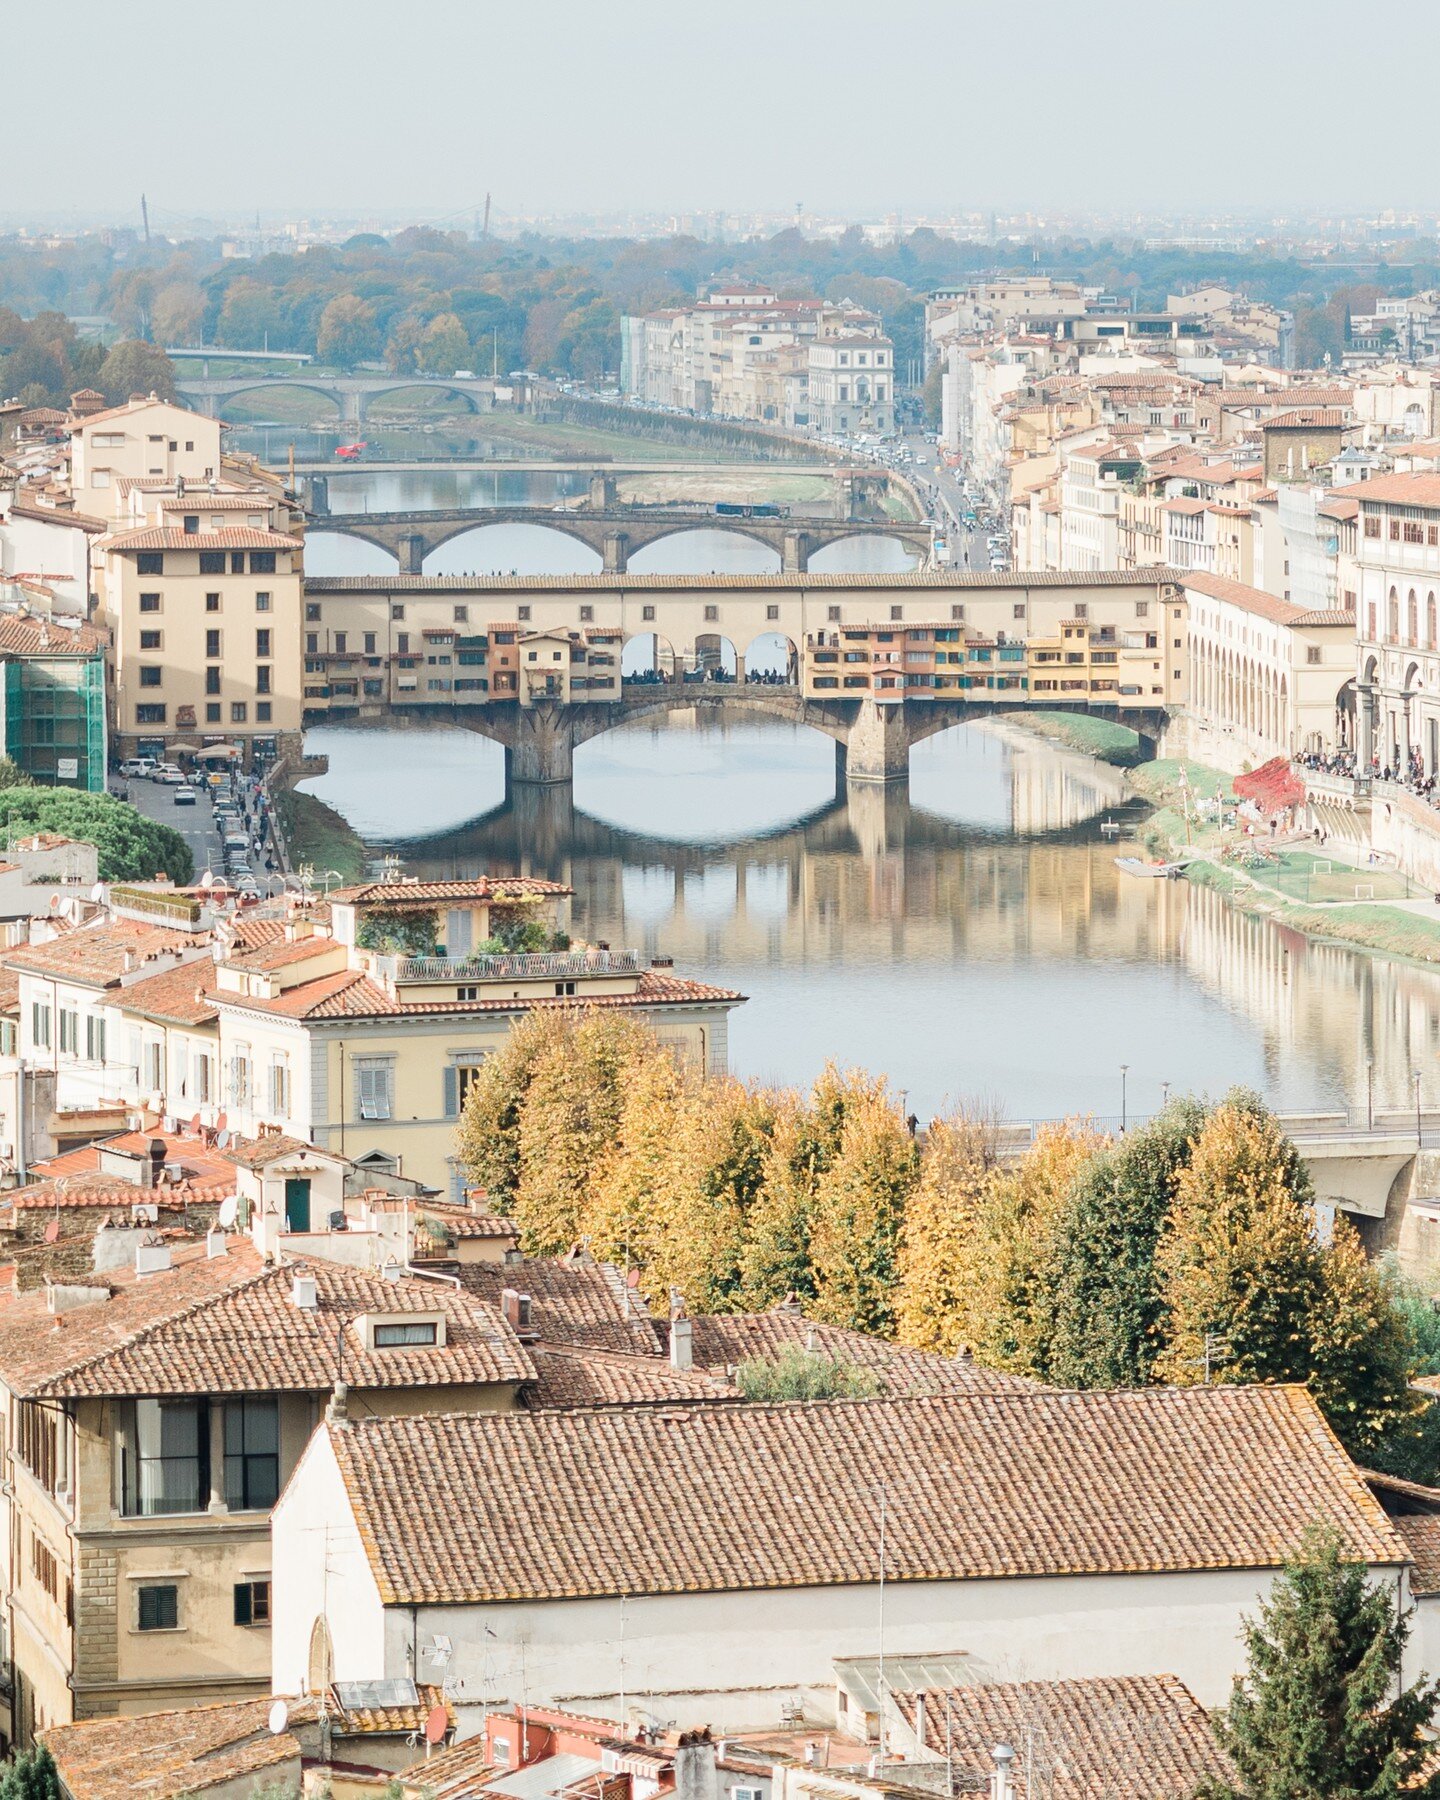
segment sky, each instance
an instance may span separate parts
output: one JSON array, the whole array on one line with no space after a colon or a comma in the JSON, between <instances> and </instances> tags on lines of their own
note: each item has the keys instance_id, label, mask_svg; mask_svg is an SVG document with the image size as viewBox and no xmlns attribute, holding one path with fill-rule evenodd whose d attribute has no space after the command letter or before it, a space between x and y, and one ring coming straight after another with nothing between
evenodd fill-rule
<instances>
[{"instance_id":1,"label":"sky","mask_svg":"<svg viewBox=\"0 0 1440 1800\"><path fill-rule=\"evenodd\" d=\"M500 224L508 215L760 211L868 218L974 208L1263 213L1440 207L1430 108L1401 102L1373 116L1366 73L1352 73L1354 0L1114 0L1087 8L1068 0L781 0L687 6L663 0L250 0L231 5L152 0L128 11L109 0L70 0L66 6L6 6L0 45L11 99L47 98L20 156L10 156L0 214L131 223L145 191L156 223L187 217L381 215L465 225L490 191ZM1440 48L1440 6L1406 10L1404 65L1424 69ZM104 89L124 91L132 106L107 101Z\"/></svg>"}]
</instances>

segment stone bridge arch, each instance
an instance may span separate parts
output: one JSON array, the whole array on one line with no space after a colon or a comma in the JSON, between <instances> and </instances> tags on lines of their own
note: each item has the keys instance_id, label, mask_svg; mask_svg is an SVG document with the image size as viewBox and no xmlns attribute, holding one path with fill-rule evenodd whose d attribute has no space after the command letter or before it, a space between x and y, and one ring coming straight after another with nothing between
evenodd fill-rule
<instances>
[{"instance_id":1,"label":"stone bridge arch","mask_svg":"<svg viewBox=\"0 0 1440 1800\"><path fill-rule=\"evenodd\" d=\"M347 417L346 395L334 385L319 381L273 376L245 380L242 385L229 388L223 395L216 396L216 416L223 418L226 407L232 402L258 392L273 391L285 393L305 392L327 401L335 410L337 421Z\"/></svg>"}]
</instances>

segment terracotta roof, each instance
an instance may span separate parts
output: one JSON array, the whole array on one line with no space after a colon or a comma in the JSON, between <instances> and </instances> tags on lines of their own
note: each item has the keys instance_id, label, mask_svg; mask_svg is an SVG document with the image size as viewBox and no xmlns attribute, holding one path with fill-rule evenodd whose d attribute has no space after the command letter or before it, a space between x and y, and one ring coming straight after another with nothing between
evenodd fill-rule
<instances>
[{"instance_id":1,"label":"terracotta roof","mask_svg":"<svg viewBox=\"0 0 1440 1800\"><path fill-rule=\"evenodd\" d=\"M491 1759L491 1750L487 1736L483 1732L445 1750L424 1756L421 1760L401 1772L401 1779L407 1793L418 1793L432 1800L473 1800L488 1788L498 1772ZM590 1785L593 1794L596 1784L593 1780Z\"/></svg>"},{"instance_id":2,"label":"terracotta roof","mask_svg":"<svg viewBox=\"0 0 1440 1800\"><path fill-rule=\"evenodd\" d=\"M298 1765L302 1752L300 1741L289 1730L273 1736L268 1727L270 1696L255 1699L103 1719L47 1728L39 1734L54 1756L67 1792L75 1800L177 1800L224 1783L249 1781L292 1761ZM315 1700L287 1700L291 1724L313 1723L318 1709Z\"/></svg>"},{"instance_id":3,"label":"terracotta roof","mask_svg":"<svg viewBox=\"0 0 1440 1800\"><path fill-rule=\"evenodd\" d=\"M161 511L196 514L217 511L269 511L275 503L275 495L263 488L247 492L226 491L213 493L206 487L188 486L183 493L172 493L173 481L165 484L159 503Z\"/></svg>"},{"instance_id":4,"label":"terracotta roof","mask_svg":"<svg viewBox=\"0 0 1440 1800\"><path fill-rule=\"evenodd\" d=\"M216 970L212 957L202 957L134 983L125 989L118 1003L122 1010L156 1020L188 1025L202 1024L219 1016L213 998L216 986Z\"/></svg>"},{"instance_id":5,"label":"terracotta roof","mask_svg":"<svg viewBox=\"0 0 1440 1800\"><path fill-rule=\"evenodd\" d=\"M97 535L102 534L111 528L111 522L68 509L62 510L57 507L32 505L16 497L10 502L10 515L68 527Z\"/></svg>"},{"instance_id":6,"label":"terracotta roof","mask_svg":"<svg viewBox=\"0 0 1440 1800\"><path fill-rule=\"evenodd\" d=\"M280 1391L327 1392L336 1378L337 1332L343 1329L345 1378L356 1389L519 1383L536 1378L530 1359L497 1309L450 1285L406 1276L396 1280L321 1259L291 1259L282 1267L265 1265L248 1240L232 1236L225 1256L209 1257L204 1244L178 1248L172 1269L138 1277L126 1270L110 1278L112 1298L50 1315L44 1291L0 1299L0 1378L18 1395L58 1397ZM445 1344L367 1351L347 1322L366 1311L386 1315L442 1312L446 1318ZM301 1273L314 1277L319 1304L313 1309L298 1307L292 1299L292 1280Z\"/></svg>"},{"instance_id":7,"label":"terracotta roof","mask_svg":"<svg viewBox=\"0 0 1440 1800\"><path fill-rule=\"evenodd\" d=\"M985 1368L966 1355L954 1358L909 1348L859 1332L808 1320L798 1308L784 1304L761 1313L700 1315L691 1319L694 1362L717 1372L755 1358L771 1359L788 1348L810 1348L825 1356L881 1373L885 1392L894 1398L928 1393L990 1391L1033 1392L1036 1384L1022 1377Z\"/></svg>"},{"instance_id":8,"label":"terracotta roof","mask_svg":"<svg viewBox=\"0 0 1440 1800\"><path fill-rule=\"evenodd\" d=\"M1169 568L1148 566L1138 570L1052 571L916 571L904 573L843 573L698 575L685 577L687 591L711 589L740 592L797 592L819 599L824 593L939 590L946 593L968 589L1017 588L1039 591L1055 588L1113 586L1151 588L1175 578ZM534 575L514 577L456 577L444 579L443 592L497 596L540 593L633 595L646 592L674 592L674 576L600 573L588 575ZM306 577L307 593L437 593L435 576L374 575L358 576ZM514 620L495 622L505 629L515 628Z\"/></svg>"},{"instance_id":9,"label":"terracotta roof","mask_svg":"<svg viewBox=\"0 0 1440 1800\"><path fill-rule=\"evenodd\" d=\"M1182 578L1185 588L1234 605L1278 624L1293 625L1307 616L1305 610L1256 588L1220 576L1188 571Z\"/></svg>"},{"instance_id":10,"label":"terracotta roof","mask_svg":"<svg viewBox=\"0 0 1440 1800\"><path fill-rule=\"evenodd\" d=\"M235 1191L235 1180L211 1169L197 1170L182 1181L155 1186L128 1182L123 1175L102 1173L97 1163L92 1172L53 1176L0 1194L0 1222L11 1210L62 1213L80 1210L100 1210L124 1213L128 1219L130 1207L147 1203L164 1211L180 1211L188 1204L215 1205Z\"/></svg>"},{"instance_id":11,"label":"terracotta roof","mask_svg":"<svg viewBox=\"0 0 1440 1800\"><path fill-rule=\"evenodd\" d=\"M290 941L283 935L252 947L244 947L234 950L226 959L227 966L242 970L263 971L308 961L318 956L332 954L342 947L330 936L311 936Z\"/></svg>"},{"instance_id":12,"label":"terracotta roof","mask_svg":"<svg viewBox=\"0 0 1440 1800\"><path fill-rule=\"evenodd\" d=\"M965 1788L986 1787L994 1767L993 1746L1006 1742L1016 1749L1012 1778L1018 1796L1043 1795L1046 1800L1187 1800L1206 1775L1225 1780L1234 1776L1218 1746L1206 1709L1174 1675L1146 1675L977 1685L917 1693L893 1692L893 1702L902 1717L912 1721L923 1698L926 1748L933 1754L952 1759Z\"/></svg>"},{"instance_id":13,"label":"terracotta roof","mask_svg":"<svg viewBox=\"0 0 1440 1800\"><path fill-rule=\"evenodd\" d=\"M9 953L6 960L13 969L100 987L119 985L129 957L136 972L143 969L145 958L182 950L193 950L200 940L193 934L130 920L112 919L65 934L40 945L23 946ZM191 975L198 980L201 964L209 958L197 958Z\"/></svg>"},{"instance_id":14,"label":"terracotta roof","mask_svg":"<svg viewBox=\"0 0 1440 1800\"><path fill-rule=\"evenodd\" d=\"M250 1169L261 1169L279 1161L294 1157L303 1157L310 1154L325 1157L328 1153L316 1151L309 1141L274 1131L249 1139L232 1139L224 1152L231 1162Z\"/></svg>"},{"instance_id":15,"label":"terracotta roof","mask_svg":"<svg viewBox=\"0 0 1440 1800\"><path fill-rule=\"evenodd\" d=\"M907 1400L411 1417L326 1427L384 1604L476 1604L600 1595L721 1591L873 1582L877 1563L876 1484L902 1470L886 1515L888 1579L907 1581L1277 1567L1315 1520L1336 1524L1360 1560L1391 1567L1408 1561L1406 1547L1328 1429L1312 1397L1300 1387L956 1394Z\"/></svg>"},{"instance_id":16,"label":"terracotta roof","mask_svg":"<svg viewBox=\"0 0 1440 1800\"><path fill-rule=\"evenodd\" d=\"M330 1689L331 1702L340 1715L344 1734L381 1735L422 1735L428 1718L436 1705L444 1705L449 1721L448 1730L453 1733L456 1726L456 1715L452 1704L439 1686L417 1684L417 1703L401 1705L346 1706L341 1697L347 1685L343 1683Z\"/></svg>"},{"instance_id":17,"label":"terracotta roof","mask_svg":"<svg viewBox=\"0 0 1440 1800\"><path fill-rule=\"evenodd\" d=\"M302 541L270 530L242 526L187 534L182 528L146 527L112 534L101 541L100 548L118 552L173 549L204 550L248 549L298 551L303 548Z\"/></svg>"},{"instance_id":18,"label":"terracotta roof","mask_svg":"<svg viewBox=\"0 0 1440 1800\"><path fill-rule=\"evenodd\" d=\"M1314 609L1300 612L1298 616L1290 622L1294 625L1307 628L1324 627L1341 627L1353 632L1356 622L1356 615L1351 611L1343 611L1339 609Z\"/></svg>"},{"instance_id":19,"label":"terracotta roof","mask_svg":"<svg viewBox=\"0 0 1440 1800\"><path fill-rule=\"evenodd\" d=\"M107 639L103 633L83 625L70 629L28 613L4 612L0 614L0 656L91 657L101 655Z\"/></svg>"},{"instance_id":20,"label":"terracotta roof","mask_svg":"<svg viewBox=\"0 0 1440 1800\"><path fill-rule=\"evenodd\" d=\"M356 905L377 904L389 909L405 904L428 905L466 901L480 903L538 896L569 897L575 890L566 884L523 877L481 877L474 880L377 882L332 890L329 896L330 903Z\"/></svg>"},{"instance_id":21,"label":"terracotta roof","mask_svg":"<svg viewBox=\"0 0 1440 1800\"><path fill-rule=\"evenodd\" d=\"M678 1402L721 1401L736 1403L739 1397L729 1383L696 1367L684 1372L673 1369L667 1359L656 1355L625 1355L592 1348L537 1344L530 1350L539 1378L529 1395L529 1404L536 1409L674 1404Z\"/></svg>"},{"instance_id":22,"label":"terracotta roof","mask_svg":"<svg viewBox=\"0 0 1440 1800\"><path fill-rule=\"evenodd\" d=\"M1356 485L1352 492L1361 506L1376 503L1413 505L1425 508L1440 508L1440 473L1418 471L1411 473L1396 473L1374 477Z\"/></svg>"},{"instance_id":23,"label":"terracotta roof","mask_svg":"<svg viewBox=\"0 0 1440 1800\"><path fill-rule=\"evenodd\" d=\"M471 1000L448 999L431 1001L398 1000L385 988L360 971L344 970L292 986L271 999L223 992L217 997L224 1006L292 1018L399 1017L512 1013L547 1008L644 1008L653 1006L742 1001L746 997L734 991L651 970L641 972L634 992L587 995L583 990L572 996L535 995L517 998L498 992L495 998ZM497 990L503 990L504 982L495 983Z\"/></svg>"},{"instance_id":24,"label":"terracotta roof","mask_svg":"<svg viewBox=\"0 0 1440 1800\"><path fill-rule=\"evenodd\" d=\"M1348 423L1345 413L1337 409L1317 408L1301 408L1272 416L1263 422L1263 430L1284 429L1344 429Z\"/></svg>"},{"instance_id":25,"label":"terracotta roof","mask_svg":"<svg viewBox=\"0 0 1440 1800\"><path fill-rule=\"evenodd\" d=\"M167 406L174 411L185 411L178 403L162 400L158 395L133 397L125 402L109 408L104 411L86 415L75 424L77 432L98 423L128 416L155 406Z\"/></svg>"},{"instance_id":26,"label":"terracotta roof","mask_svg":"<svg viewBox=\"0 0 1440 1800\"><path fill-rule=\"evenodd\" d=\"M1411 1582L1411 1593L1416 1597L1440 1595L1440 1516L1433 1514L1408 1513L1393 1517L1392 1523L1408 1547L1414 1566Z\"/></svg>"},{"instance_id":27,"label":"terracotta roof","mask_svg":"<svg viewBox=\"0 0 1440 1800\"><path fill-rule=\"evenodd\" d=\"M465 1288L498 1307L503 1289L511 1288L532 1298L532 1323L542 1342L552 1345L568 1345L657 1357L663 1352L660 1339L642 1294L628 1288L623 1274L617 1267L581 1255L555 1258L518 1257L503 1263L464 1264L456 1271Z\"/></svg>"}]
</instances>

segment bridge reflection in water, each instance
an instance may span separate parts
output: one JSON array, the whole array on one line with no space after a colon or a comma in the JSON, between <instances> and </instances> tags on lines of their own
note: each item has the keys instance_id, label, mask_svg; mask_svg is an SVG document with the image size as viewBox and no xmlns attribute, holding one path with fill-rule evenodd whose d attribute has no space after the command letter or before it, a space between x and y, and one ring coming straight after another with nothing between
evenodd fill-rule
<instances>
[{"instance_id":1,"label":"bridge reflection in water","mask_svg":"<svg viewBox=\"0 0 1440 1800\"><path fill-rule=\"evenodd\" d=\"M916 748L909 789L837 790L831 746L806 731L748 721L700 726L676 720L621 729L580 752L574 789L504 791L498 753L461 733L312 732L310 745L332 759L319 793L354 819L378 855L393 847L417 876L523 872L573 884L577 932L649 954L671 954L687 972L737 986L752 998L732 1019L732 1063L739 1074L806 1080L829 1058L887 1071L923 1118L959 1096L995 1096L1011 1118L1118 1112L1123 1062L1132 1112L1152 1111L1168 1087L1219 1094L1237 1082L1253 1086L1285 1111L1364 1105L1371 1057L1376 1104L1405 1105L1416 1069L1431 1070L1440 1033L1440 975L1323 944L1237 912L1211 890L1121 876L1099 821L1113 816L1133 832L1144 817L1112 772L1005 725L960 727ZM419 808L454 793L468 823L432 813L429 834Z\"/></svg>"}]
</instances>

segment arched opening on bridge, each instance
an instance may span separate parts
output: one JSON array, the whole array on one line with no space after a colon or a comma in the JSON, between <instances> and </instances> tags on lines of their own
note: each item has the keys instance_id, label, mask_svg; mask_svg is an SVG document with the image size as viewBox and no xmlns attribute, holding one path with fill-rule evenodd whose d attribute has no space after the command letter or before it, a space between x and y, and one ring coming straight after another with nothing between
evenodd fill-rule
<instances>
[{"instance_id":1,"label":"arched opening on bridge","mask_svg":"<svg viewBox=\"0 0 1440 1800\"><path fill-rule=\"evenodd\" d=\"M745 681L753 685L799 685L799 651L795 643L785 633L767 632L756 636L744 651Z\"/></svg>"},{"instance_id":2,"label":"arched opening on bridge","mask_svg":"<svg viewBox=\"0 0 1440 1800\"><path fill-rule=\"evenodd\" d=\"M641 686L658 685L679 680L681 665L675 649L668 639L654 631L627 638L622 651L622 678L624 683Z\"/></svg>"},{"instance_id":3,"label":"arched opening on bridge","mask_svg":"<svg viewBox=\"0 0 1440 1800\"><path fill-rule=\"evenodd\" d=\"M779 551L736 530L699 528L672 533L631 553L628 559L629 573L688 574L730 573L759 574L777 573L782 565Z\"/></svg>"},{"instance_id":4,"label":"arched opening on bridge","mask_svg":"<svg viewBox=\"0 0 1440 1800\"><path fill-rule=\"evenodd\" d=\"M390 551L339 530L316 524L306 531L305 561L306 573L312 576L363 576L370 575L393 576L397 570L397 559Z\"/></svg>"},{"instance_id":5,"label":"arched opening on bridge","mask_svg":"<svg viewBox=\"0 0 1440 1800\"><path fill-rule=\"evenodd\" d=\"M602 555L577 539L545 526L517 523L478 526L453 536L426 556L423 567L426 575L525 575L594 574L602 569ZM415 528L423 532L423 523Z\"/></svg>"},{"instance_id":6,"label":"arched opening on bridge","mask_svg":"<svg viewBox=\"0 0 1440 1800\"><path fill-rule=\"evenodd\" d=\"M917 568L920 557L900 540L882 535L864 533L818 548L809 556L808 567L814 573L901 573Z\"/></svg>"},{"instance_id":7,"label":"arched opening on bridge","mask_svg":"<svg viewBox=\"0 0 1440 1800\"><path fill-rule=\"evenodd\" d=\"M407 386L400 386L375 395L365 403L366 418L389 414L395 415L422 412L441 415L458 411L473 413L478 410L474 398L466 391L431 381Z\"/></svg>"},{"instance_id":8,"label":"arched opening on bridge","mask_svg":"<svg viewBox=\"0 0 1440 1800\"><path fill-rule=\"evenodd\" d=\"M237 424L272 422L300 425L316 423L327 427L343 416L344 409L338 396L295 382L278 379L272 382L257 382L255 386L225 397L219 408L219 418Z\"/></svg>"},{"instance_id":9,"label":"arched opening on bridge","mask_svg":"<svg viewBox=\"0 0 1440 1800\"><path fill-rule=\"evenodd\" d=\"M736 682L739 663L735 647L731 640L718 633L701 633L696 636L692 655L687 657L686 680L727 683Z\"/></svg>"}]
</instances>

